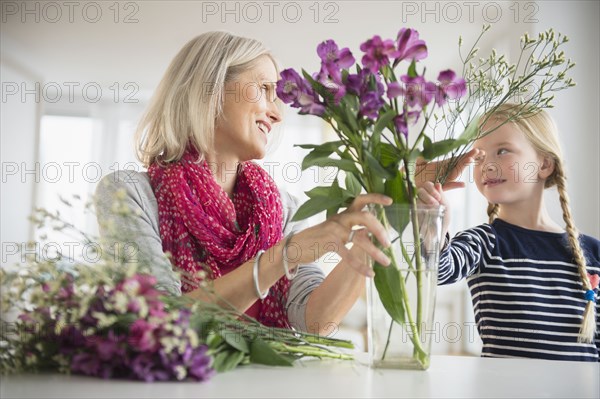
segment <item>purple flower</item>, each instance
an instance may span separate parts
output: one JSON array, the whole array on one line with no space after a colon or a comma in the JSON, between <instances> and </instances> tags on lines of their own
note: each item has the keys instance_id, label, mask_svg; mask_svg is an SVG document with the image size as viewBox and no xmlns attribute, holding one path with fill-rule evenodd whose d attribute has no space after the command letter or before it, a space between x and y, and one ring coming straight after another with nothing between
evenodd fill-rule
<instances>
[{"instance_id":1,"label":"purple flower","mask_svg":"<svg viewBox=\"0 0 600 399\"><path fill-rule=\"evenodd\" d=\"M71 325L66 325L61 331L59 335L55 338L59 348L59 353L66 355L71 355L79 348L85 347L88 341L88 337L85 337L79 329Z\"/></svg>"},{"instance_id":2,"label":"purple flower","mask_svg":"<svg viewBox=\"0 0 600 399\"><path fill-rule=\"evenodd\" d=\"M312 93L312 95L308 93L301 93L297 101L297 108L300 108L300 113L315 115L320 116L325 113L325 107L318 99L316 93Z\"/></svg>"},{"instance_id":3,"label":"purple flower","mask_svg":"<svg viewBox=\"0 0 600 399\"><path fill-rule=\"evenodd\" d=\"M170 379L170 373L158 366L162 366L160 360L157 356L146 353L139 353L134 356L130 363L131 370L134 377L147 382L160 381L165 381Z\"/></svg>"},{"instance_id":4,"label":"purple flower","mask_svg":"<svg viewBox=\"0 0 600 399\"><path fill-rule=\"evenodd\" d=\"M408 124L414 125L417 121L419 117L420 113L419 111L410 111L412 112L407 112L397 116L394 118L394 122L397 132L402 134L406 139L408 136Z\"/></svg>"},{"instance_id":5,"label":"purple flower","mask_svg":"<svg viewBox=\"0 0 600 399\"><path fill-rule=\"evenodd\" d=\"M305 89L305 81L295 70L291 69L286 69L281 72L281 79L277 83L276 91L279 98L286 104L293 103L297 100L299 95L301 91Z\"/></svg>"},{"instance_id":6,"label":"purple flower","mask_svg":"<svg viewBox=\"0 0 600 399\"><path fill-rule=\"evenodd\" d=\"M375 120L378 117L379 111L384 105L384 101L380 94L376 92L368 92L360 96L360 108L359 115Z\"/></svg>"},{"instance_id":7,"label":"purple flower","mask_svg":"<svg viewBox=\"0 0 600 399\"><path fill-rule=\"evenodd\" d=\"M397 56L397 50L394 41L390 39L382 40L380 36L376 35L360 45L360 50L366 53L365 54L362 59L363 66L373 72L378 72L382 66L390 64L389 57L396 58Z\"/></svg>"},{"instance_id":8,"label":"purple flower","mask_svg":"<svg viewBox=\"0 0 600 399\"><path fill-rule=\"evenodd\" d=\"M430 84L425 82L425 80L422 76L412 77L406 75L401 76L401 81L406 85L403 89L403 94L405 98L405 102L411 107L421 109L432 101L435 92L435 87L432 88Z\"/></svg>"},{"instance_id":9,"label":"purple flower","mask_svg":"<svg viewBox=\"0 0 600 399\"><path fill-rule=\"evenodd\" d=\"M207 354L208 347L206 345L202 345L190 352L188 357L188 350L184 355L184 361L189 370L189 375L200 381L205 381L212 377L215 373L211 366L212 366L212 359Z\"/></svg>"},{"instance_id":10,"label":"purple flower","mask_svg":"<svg viewBox=\"0 0 600 399\"><path fill-rule=\"evenodd\" d=\"M325 107L319 100L317 95L312 89L306 80L301 77L294 69L287 69L281 72L282 79L278 80L276 91L279 98L285 103L291 104L292 107L301 109L301 113L306 113L316 115L322 115L325 111Z\"/></svg>"},{"instance_id":11,"label":"purple flower","mask_svg":"<svg viewBox=\"0 0 600 399\"><path fill-rule=\"evenodd\" d=\"M425 43L423 40L419 40L419 35L417 31L412 29L402 28L399 32L397 38L398 46L398 50L395 55L396 63L405 59L414 60L420 60L427 57L427 48Z\"/></svg>"},{"instance_id":12,"label":"purple flower","mask_svg":"<svg viewBox=\"0 0 600 399\"><path fill-rule=\"evenodd\" d=\"M178 375L178 369L183 368L187 370L188 375L200 381L206 380L213 376L215 372L212 368L212 358L206 354L208 348L205 344L193 349L189 344L182 355L174 350L167 354L163 349L158 352L165 368L171 372L176 379L180 379Z\"/></svg>"},{"instance_id":13,"label":"purple flower","mask_svg":"<svg viewBox=\"0 0 600 399\"><path fill-rule=\"evenodd\" d=\"M108 332L107 337L94 337L97 339L89 340L89 342L93 342L97 354L100 359L104 361L108 361L114 358L118 358L124 355L124 350L122 346L125 337L117 336L113 329Z\"/></svg>"},{"instance_id":14,"label":"purple flower","mask_svg":"<svg viewBox=\"0 0 600 399\"><path fill-rule=\"evenodd\" d=\"M348 68L354 64L355 60L352 54L348 48L339 49L337 44L332 40L327 40L318 45L317 52L322 61L321 71L320 75L329 75L334 82L341 83L341 69Z\"/></svg>"},{"instance_id":15,"label":"purple flower","mask_svg":"<svg viewBox=\"0 0 600 399\"><path fill-rule=\"evenodd\" d=\"M369 81L371 76L375 76L367 69L363 69L357 74L349 74L347 78L346 85L348 91L354 94L359 95L369 90Z\"/></svg>"},{"instance_id":16,"label":"purple flower","mask_svg":"<svg viewBox=\"0 0 600 399\"><path fill-rule=\"evenodd\" d=\"M100 368L100 360L95 354L85 353L78 353L73 356L71 363L71 371L74 373L80 373L85 375L96 376L98 375Z\"/></svg>"},{"instance_id":17,"label":"purple flower","mask_svg":"<svg viewBox=\"0 0 600 399\"><path fill-rule=\"evenodd\" d=\"M404 94L404 91L401 85L397 82L389 82L387 86L387 98L392 99L399 96L400 95Z\"/></svg>"},{"instance_id":18,"label":"purple flower","mask_svg":"<svg viewBox=\"0 0 600 399\"><path fill-rule=\"evenodd\" d=\"M342 84L341 79L341 75L340 73L337 81L332 75L331 77L323 64L322 68L319 74L316 74L313 78L318 81L324 86L328 89L328 91L334 95L334 104L338 105L343 97L346 93L346 87Z\"/></svg>"},{"instance_id":19,"label":"purple flower","mask_svg":"<svg viewBox=\"0 0 600 399\"><path fill-rule=\"evenodd\" d=\"M456 73L449 69L441 72L438 76L439 86L435 86L435 100L438 106L444 105L448 99L458 99L466 94L466 84L465 79L456 77Z\"/></svg>"},{"instance_id":20,"label":"purple flower","mask_svg":"<svg viewBox=\"0 0 600 399\"><path fill-rule=\"evenodd\" d=\"M359 115L367 117L367 118L376 119L381 108L385 103L383 99L385 88L379 76L367 69L363 69L357 74L348 75L346 86L349 92L358 95L360 104Z\"/></svg>"},{"instance_id":21,"label":"purple flower","mask_svg":"<svg viewBox=\"0 0 600 399\"><path fill-rule=\"evenodd\" d=\"M103 302L106 300L103 287L99 287L96 291L96 298L92 302L88 310L84 316L80 320L83 327L97 327L97 319L91 315L97 312L105 314L107 312Z\"/></svg>"},{"instance_id":22,"label":"purple flower","mask_svg":"<svg viewBox=\"0 0 600 399\"><path fill-rule=\"evenodd\" d=\"M129 330L128 344L140 351L145 351L154 352L158 350L160 346L157 337L155 336L155 332L158 328L155 324L149 323L141 318L132 323Z\"/></svg>"}]
</instances>

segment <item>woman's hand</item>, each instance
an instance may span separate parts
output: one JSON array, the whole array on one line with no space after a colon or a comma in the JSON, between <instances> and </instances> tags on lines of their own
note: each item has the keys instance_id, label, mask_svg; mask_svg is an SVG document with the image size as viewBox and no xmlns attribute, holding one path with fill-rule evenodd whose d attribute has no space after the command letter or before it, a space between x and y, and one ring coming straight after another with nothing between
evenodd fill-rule
<instances>
[{"instance_id":1,"label":"woman's hand","mask_svg":"<svg viewBox=\"0 0 600 399\"><path fill-rule=\"evenodd\" d=\"M289 261L297 264L312 263L328 252L335 252L354 269L364 275L372 277L373 273L365 259L365 252L380 264L389 265L390 259L372 243L369 234L373 234L383 247L390 247L390 243L385 229L375 216L362 208L369 204L392 205L392 199L382 194L365 194L356 197L352 204L344 211L329 218L320 224L304 230L294 235L289 243L288 250ZM350 251L346 246L351 240L353 247ZM362 226L359 230L354 226Z\"/></svg>"},{"instance_id":2,"label":"woman's hand","mask_svg":"<svg viewBox=\"0 0 600 399\"><path fill-rule=\"evenodd\" d=\"M428 162L420 158L416 160L415 173L415 186L420 187L429 182L434 182L438 171L446 169L450 166L453 160L449 159L441 161ZM454 166L448 175L447 179L443 186L444 191L464 187L466 183L456 181L461 175L463 171L469 163L472 163L482 152L482 150L477 149L473 149L459 157Z\"/></svg>"}]
</instances>

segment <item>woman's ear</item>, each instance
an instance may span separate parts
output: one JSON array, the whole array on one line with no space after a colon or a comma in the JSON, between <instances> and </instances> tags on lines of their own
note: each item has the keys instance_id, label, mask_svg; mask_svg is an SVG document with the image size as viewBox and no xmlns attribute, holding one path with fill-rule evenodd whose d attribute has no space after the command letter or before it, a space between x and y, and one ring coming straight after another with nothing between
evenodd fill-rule
<instances>
[{"instance_id":1,"label":"woman's ear","mask_svg":"<svg viewBox=\"0 0 600 399\"><path fill-rule=\"evenodd\" d=\"M539 172L538 174L541 179L546 179L551 176L554 171L555 167L555 163L553 158L551 156L543 155L542 157L542 161Z\"/></svg>"}]
</instances>

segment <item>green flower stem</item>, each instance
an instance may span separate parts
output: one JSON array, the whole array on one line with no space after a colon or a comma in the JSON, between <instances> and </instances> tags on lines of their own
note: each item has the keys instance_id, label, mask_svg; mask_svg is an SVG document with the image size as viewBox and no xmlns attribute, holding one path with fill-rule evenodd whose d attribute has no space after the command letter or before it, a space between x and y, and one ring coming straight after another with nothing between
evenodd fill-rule
<instances>
[{"instance_id":1,"label":"green flower stem","mask_svg":"<svg viewBox=\"0 0 600 399\"><path fill-rule=\"evenodd\" d=\"M387 353L388 348L391 341L391 337L392 331L395 321L392 319L391 318L386 343L382 356L382 360L384 360Z\"/></svg>"},{"instance_id":2,"label":"green flower stem","mask_svg":"<svg viewBox=\"0 0 600 399\"><path fill-rule=\"evenodd\" d=\"M301 354L305 356L309 356L321 358L329 358L345 360L352 360L354 355L328 351L328 350L312 346L293 346L280 342L274 342L269 343L272 349L280 352Z\"/></svg>"},{"instance_id":3,"label":"green flower stem","mask_svg":"<svg viewBox=\"0 0 600 399\"><path fill-rule=\"evenodd\" d=\"M412 333L411 337L414 347L416 359L423 364L425 364L427 358L427 354L421 345L420 339L420 327L415 323L410 306L410 302L405 282L401 272L397 265L398 264L393 251L392 248L388 248L383 250L389 257L392 263L387 267L396 267L399 271L403 305L408 319L408 323ZM390 228L389 223L385 214L383 207L379 206L378 209L378 217L386 229ZM384 361L389 342L389 338L381 360ZM391 333L391 330L393 326L393 321L388 332L388 337ZM418 296L420 297L422 291L418 291Z\"/></svg>"},{"instance_id":4,"label":"green flower stem","mask_svg":"<svg viewBox=\"0 0 600 399\"><path fill-rule=\"evenodd\" d=\"M417 291L417 319L418 329L420 328L422 320L422 302L423 280L422 275L424 268L422 263L418 216L417 213L417 206L416 199L413 195L411 205L411 215L413 231L413 236L415 240L414 246L415 246L416 269Z\"/></svg>"},{"instance_id":5,"label":"green flower stem","mask_svg":"<svg viewBox=\"0 0 600 399\"><path fill-rule=\"evenodd\" d=\"M423 283L422 275L423 269L421 251L419 229L419 224L417 212L417 203L416 192L414 192L414 187L409 173L407 173L406 177L409 189L409 198L411 199L410 206L415 251L416 269L417 291L417 324L418 322L417 330L420 329L422 318L422 297ZM408 161L406 158L403 162L408 166Z\"/></svg>"},{"instance_id":6,"label":"green flower stem","mask_svg":"<svg viewBox=\"0 0 600 399\"><path fill-rule=\"evenodd\" d=\"M337 347L341 348L354 349L354 345L351 341L339 340L335 340L320 336L307 335L309 336L302 336L302 340L308 343L313 344L325 345L330 346Z\"/></svg>"}]
</instances>

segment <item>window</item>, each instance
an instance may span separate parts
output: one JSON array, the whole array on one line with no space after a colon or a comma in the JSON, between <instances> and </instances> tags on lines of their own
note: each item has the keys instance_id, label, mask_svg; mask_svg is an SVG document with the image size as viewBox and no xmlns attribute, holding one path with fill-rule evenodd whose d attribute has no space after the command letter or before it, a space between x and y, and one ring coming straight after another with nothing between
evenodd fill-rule
<instances>
[{"instance_id":1,"label":"window","mask_svg":"<svg viewBox=\"0 0 600 399\"><path fill-rule=\"evenodd\" d=\"M72 116L44 115L41 120L39 150L39 162L35 164L36 182L35 204L37 208L43 208L50 212L59 211L62 219L73 224L88 234L96 234L95 217L88 212L84 212L85 203L90 200L96 183L103 174L99 164L94 161L94 120L88 117ZM64 242L66 235L59 232L46 232L48 236L47 240ZM69 235L68 239L73 242L79 238ZM72 206L66 205L63 200L70 202ZM40 238L39 234L36 239Z\"/></svg>"}]
</instances>

